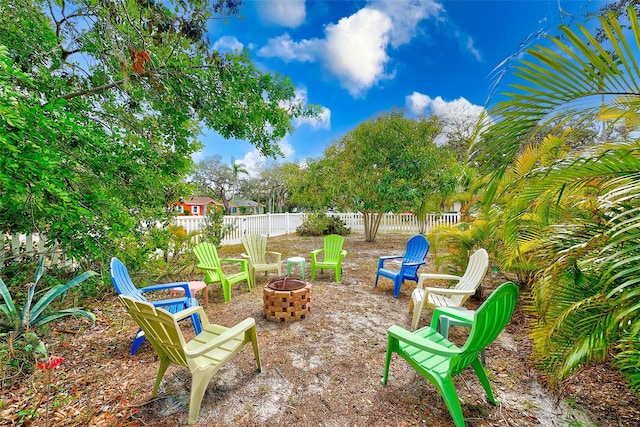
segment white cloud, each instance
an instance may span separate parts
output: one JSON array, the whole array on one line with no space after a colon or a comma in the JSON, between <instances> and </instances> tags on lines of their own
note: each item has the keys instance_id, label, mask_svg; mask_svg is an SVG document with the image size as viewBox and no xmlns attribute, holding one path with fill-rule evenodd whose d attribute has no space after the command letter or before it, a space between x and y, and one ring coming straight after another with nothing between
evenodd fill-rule
<instances>
[{"instance_id":1,"label":"white cloud","mask_svg":"<svg viewBox=\"0 0 640 427\"><path fill-rule=\"evenodd\" d=\"M432 0L413 0L405 2L399 8L397 2L384 0L375 0L367 7L361 9L352 15L341 19L336 23L325 26L325 39L315 38L296 41L287 33L269 40L265 46L258 50L258 55L265 57L277 57L286 62L299 61L321 61L327 71L338 79L341 85L354 97L362 96L364 92L382 80L394 77L392 72L384 71L390 60L388 49L408 43L415 37L420 21L429 18L439 19L443 10L442 5Z\"/></svg>"},{"instance_id":2,"label":"white cloud","mask_svg":"<svg viewBox=\"0 0 640 427\"><path fill-rule=\"evenodd\" d=\"M484 107L472 104L469 101L462 97L452 101L446 101L439 96L433 98L418 92L414 92L410 95L406 96L406 105L411 112L416 115L434 115L442 119L445 124L441 134L436 139L436 144L440 145L446 143L446 134L459 133L466 133L469 138L474 126L481 115L486 112Z\"/></svg>"},{"instance_id":3,"label":"white cloud","mask_svg":"<svg viewBox=\"0 0 640 427\"><path fill-rule=\"evenodd\" d=\"M304 22L306 15L305 0L262 0L256 2L258 13L263 23L273 25L282 26L290 28L296 28Z\"/></svg>"},{"instance_id":4,"label":"white cloud","mask_svg":"<svg viewBox=\"0 0 640 427\"><path fill-rule=\"evenodd\" d=\"M254 149L245 154L245 156L241 159L236 161L237 164L243 164L251 178L257 178L260 176L260 172L269 164L274 160L264 157L258 150ZM278 145L283 153L285 161L291 160L295 153L293 146L285 139L278 142Z\"/></svg>"},{"instance_id":5,"label":"white cloud","mask_svg":"<svg viewBox=\"0 0 640 427\"><path fill-rule=\"evenodd\" d=\"M244 46L238 39L232 36L224 36L219 39L213 44L213 49L222 52L227 52L242 51Z\"/></svg>"},{"instance_id":6,"label":"white cloud","mask_svg":"<svg viewBox=\"0 0 640 427\"><path fill-rule=\"evenodd\" d=\"M454 32L455 37L459 44L462 50L467 52L473 56L477 61L482 61L482 56L479 50L475 46L474 41L472 37L458 30Z\"/></svg>"},{"instance_id":7,"label":"white cloud","mask_svg":"<svg viewBox=\"0 0 640 427\"><path fill-rule=\"evenodd\" d=\"M441 16L444 11L442 4L432 0L415 0L403 2L400 8L397 1L389 0L375 0L370 3L370 7L378 10L384 13L390 18L392 23L391 36L391 45L396 48L411 41L416 35L418 29L418 25L423 19L433 18L437 20L442 20Z\"/></svg>"},{"instance_id":8,"label":"white cloud","mask_svg":"<svg viewBox=\"0 0 640 427\"><path fill-rule=\"evenodd\" d=\"M326 34L325 66L340 80L341 84L352 96L357 97L384 77L384 66L389 60L386 50L389 43L392 25L389 17L380 11L369 8L364 8L349 17L343 18L336 24L328 25L325 30Z\"/></svg>"},{"instance_id":9,"label":"white cloud","mask_svg":"<svg viewBox=\"0 0 640 427\"><path fill-rule=\"evenodd\" d=\"M315 39L309 39L296 42L291 38L289 34L285 33L283 35L270 39L266 45L258 50L258 55L265 57L277 57L286 62L296 61L305 62L314 61L317 56L317 51L322 49L322 41Z\"/></svg>"}]
</instances>

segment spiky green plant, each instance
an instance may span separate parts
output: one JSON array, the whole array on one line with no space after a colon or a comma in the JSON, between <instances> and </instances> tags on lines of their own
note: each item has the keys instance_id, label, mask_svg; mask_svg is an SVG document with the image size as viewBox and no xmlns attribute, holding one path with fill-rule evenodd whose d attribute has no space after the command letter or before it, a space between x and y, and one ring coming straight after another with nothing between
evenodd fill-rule
<instances>
[{"instance_id":1,"label":"spiky green plant","mask_svg":"<svg viewBox=\"0 0 640 427\"><path fill-rule=\"evenodd\" d=\"M640 157L640 145L633 135L638 129L638 109L640 102L640 67L636 60L640 45L640 25L634 9L628 9L630 27L623 26L612 13L598 18L605 38L599 42L585 26L561 27L562 36L549 39L554 47L535 46L513 67L515 80L506 96L491 112L496 123L484 137L484 161L494 169L485 193L484 207L502 203L506 227L503 234L506 246L515 243L534 258L540 267L531 294L531 307L537 315L533 328L536 357L554 382L560 381L586 364L602 362L612 355L614 363L628 378L633 389L640 390L640 336ZM544 134L556 135L557 158L533 155ZM591 138L577 144L571 141L573 132L595 129ZM528 163L517 163L533 150Z\"/></svg>"},{"instance_id":2,"label":"spiky green plant","mask_svg":"<svg viewBox=\"0 0 640 427\"><path fill-rule=\"evenodd\" d=\"M55 311L46 311L53 301L62 296L71 288L78 285L87 279L98 274L92 271L84 272L67 283L55 285L45 292L37 301L33 303L36 287L44 272L45 257L41 257L40 261L36 269L33 282L27 284L27 291L25 300L21 308L16 306L7 286L0 277L0 295L4 302L0 307L0 336L4 337L7 343L7 350L12 358L15 348L15 343L20 341L27 344L20 347L26 351L46 355L46 348L37 334L42 327L55 320L69 316L81 316L95 322L95 314L79 308L72 308Z\"/></svg>"}]
</instances>

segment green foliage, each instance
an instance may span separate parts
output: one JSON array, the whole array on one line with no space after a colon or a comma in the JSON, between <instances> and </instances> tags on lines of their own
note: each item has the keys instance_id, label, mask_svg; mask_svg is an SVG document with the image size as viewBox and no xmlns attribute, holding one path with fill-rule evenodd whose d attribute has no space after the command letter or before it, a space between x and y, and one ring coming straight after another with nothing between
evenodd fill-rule
<instances>
[{"instance_id":1,"label":"green foliage","mask_svg":"<svg viewBox=\"0 0 640 427\"><path fill-rule=\"evenodd\" d=\"M300 235L311 235L316 236L334 234L345 235L350 234L350 228L347 227L345 222L335 215L329 216L323 213L312 213L307 216L305 220L295 231Z\"/></svg>"},{"instance_id":2,"label":"green foliage","mask_svg":"<svg viewBox=\"0 0 640 427\"><path fill-rule=\"evenodd\" d=\"M291 118L315 115L315 109L295 102L293 83L282 76L257 70L246 52L222 54L212 48L203 30L211 19L226 19L237 14L240 1L224 0L149 2L106 2L64 1L64 7L50 7L41 1L24 0L0 3L0 102L0 223L4 232L42 232L48 235L48 241L60 245L69 256L91 260L114 251L117 241L135 237L140 222L150 218L165 221L170 217L166 208L182 195L191 193L184 180L193 170L192 154L202 148L198 138L206 126L226 137L250 141L263 154L273 157L280 153L277 143L291 128Z\"/></svg>"},{"instance_id":3,"label":"green foliage","mask_svg":"<svg viewBox=\"0 0 640 427\"><path fill-rule=\"evenodd\" d=\"M63 297L69 290L97 274L92 271L85 272L74 278L65 284L57 284L46 290L35 303L36 287L44 272L45 257L42 257L35 272L33 282L26 284L26 295L19 295L25 299L21 308L17 306L4 281L0 277L0 294L4 302L0 307L0 333L3 339L0 345L0 351L3 361L13 367L23 371L25 366L34 363L37 354L46 355L46 349L38 334L47 325L51 322L67 316L81 316L95 322L95 314L79 308L62 309L57 311L48 310L53 302L59 297Z\"/></svg>"},{"instance_id":4,"label":"green foliage","mask_svg":"<svg viewBox=\"0 0 640 427\"><path fill-rule=\"evenodd\" d=\"M200 231L203 240L211 243L219 248L223 239L226 236L234 230L235 226L233 224L223 225L224 210L220 208L210 208L205 217L205 225Z\"/></svg>"},{"instance_id":5,"label":"green foliage","mask_svg":"<svg viewBox=\"0 0 640 427\"><path fill-rule=\"evenodd\" d=\"M537 267L529 306L536 316L532 328L536 359L554 385L587 364L600 363L613 356L614 363L629 380L631 388L640 392L640 354L637 350L640 334L640 291L637 264L640 255L640 144L634 137L640 123L637 112L640 74L636 59L640 38L640 25L635 11L629 8L631 29L624 27L613 14L600 17L602 43L580 25L577 31L561 26L562 37L549 38L554 48L535 45L515 67L518 81L512 86L513 90L492 110L496 123L485 135L483 154L487 165L494 167L484 195L484 208L496 209L502 219L500 235L512 263L524 258Z\"/></svg>"},{"instance_id":6,"label":"green foliage","mask_svg":"<svg viewBox=\"0 0 640 427\"><path fill-rule=\"evenodd\" d=\"M454 190L461 167L455 160L455 154L451 149L437 147L433 141L442 129L435 117L414 120L405 118L400 112L390 112L365 121L327 148L324 158L309 164L308 172L296 191L306 194L311 206L332 206L344 211L355 210L364 214L366 241L374 241L382 215L387 212L413 210L425 200L432 200L434 206L440 206L446 194Z\"/></svg>"}]
</instances>

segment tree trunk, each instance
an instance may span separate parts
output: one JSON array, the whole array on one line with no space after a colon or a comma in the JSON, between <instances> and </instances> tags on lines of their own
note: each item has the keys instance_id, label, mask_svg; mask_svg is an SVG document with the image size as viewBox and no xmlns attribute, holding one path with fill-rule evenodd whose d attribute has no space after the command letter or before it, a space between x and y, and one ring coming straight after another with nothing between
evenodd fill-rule
<instances>
[{"instance_id":1,"label":"tree trunk","mask_svg":"<svg viewBox=\"0 0 640 427\"><path fill-rule=\"evenodd\" d=\"M382 218L384 214L379 212L375 212L363 211L364 227L365 237L365 241L370 242L375 242L376 237L379 227Z\"/></svg>"}]
</instances>

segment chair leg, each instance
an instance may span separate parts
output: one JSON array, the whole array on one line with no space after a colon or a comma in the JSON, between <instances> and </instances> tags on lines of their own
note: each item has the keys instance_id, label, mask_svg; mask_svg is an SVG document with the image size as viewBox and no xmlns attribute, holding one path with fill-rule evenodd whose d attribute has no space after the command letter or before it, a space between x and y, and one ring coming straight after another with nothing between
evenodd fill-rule
<instances>
[{"instance_id":1,"label":"chair leg","mask_svg":"<svg viewBox=\"0 0 640 427\"><path fill-rule=\"evenodd\" d=\"M246 332L247 340L251 341L254 353L255 360L257 365L258 371L261 371L261 365L258 346L256 327L254 326Z\"/></svg>"},{"instance_id":2,"label":"chair leg","mask_svg":"<svg viewBox=\"0 0 640 427\"><path fill-rule=\"evenodd\" d=\"M383 377L381 379L381 384L386 385L388 380L388 375L391 358L392 356L394 343L397 344L397 339L396 341L393 337L389 337L387 349L385 359L385 364L383 373Z\"/></svg>"},{"instance_id":3,"label":"chair leg","mask_svg":"<svg viewBox=\"0 0 640 427\"><path fill-rule=\"evenodd\" d=\"M491 388L490 383L487 376L482 364L478 358L477 358L470 364L476 373L487 395L487 400L494 405L498 405L493 395Z\"/></svg>"},{"instance_id":4,"label":"chair leg","mask_svg":"<svg viewBox=\"0 0 640 427\"><path fill-rule=\"evenodd\" d=\"M400 293L401 286L403 282L403 281L400 275L394 279L394 289L393 296L394 298L398 298Z\"/></svg>"},{"instance_id":5,"label":"chair leg","mask_svg":"<svg viewBox=\"0 0 640 427\"><path fill-rule=\"evenodd\" d=\"M434 377L433 379L438 382L435 384L439 390L452 417L456 427L465 427L464 417L458 395L451 377L448 376L443 378Z\"/></svg>"},{"instance_id":6,"label":"chair leg","mask_svg":"<svg viewBox=\"0 0 640 427\"><path fill-rule=\"evenodd\" d=\"M144 334L142 330L140 328L133 340L129 354L131 356L133 356L144 342L146 339Z\"/></svg>"},{"instance_id":7,"label":"chair leg","mask_svg":"<svg viewBox=\"0 0 640 427\"><path fill-rule=\"evenodd\" d=\"M417 329L420 319L422 310L424 305L424 300L426 296L423 290L419 289L415 289L412 294L411 300L410 304L413 304L412 329L415 330Z\"/></svg>"},{"instance_id":8,"label":"chair leg","mask_svg":"<svg viewBox=\"0 0 640 427\"><path fill-rule=\"evenodd\" d=\"M339 283L341 282L341 268L339 265L335 270L335 274L336 282Z\"/></svg>"},{"instance_id":9,"label":"chair leg","mask_svg":"<svg viewBox=\"0 0 640 427\"><path fill-rule=\"evenodd\" d=\"M164 374L171 363L169 359L166 357L161 357L160 362L160 364L158 372L152 393L152 397L155 397Z\"/></svg>"},{"instance_id":10,"label":"chair leg","mask_svg":"<svg viewBox=\"0 0 640 427\"><path fill-rule=\"evenodd\" d=\"M223 280L222 285L223 293L223 297L225 302L229 302L231 298L231 286L228 282Z\"/></svg>"},{"instance_id":11,"label":"chair leg","mask_svg":"<svg viewBox=\"0 0 640 427\"><path fill-rule=\"evenodd\" d=\"M198 418L202 401L208 385L213 376L217 370L217 369L208 369L203 372L198 372L194 376L192 372L192 382L190 394L189 412L188 423L191 424L195 424Z\"/></svg>"}]
</instances>

